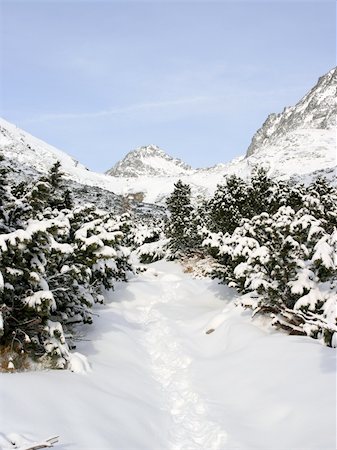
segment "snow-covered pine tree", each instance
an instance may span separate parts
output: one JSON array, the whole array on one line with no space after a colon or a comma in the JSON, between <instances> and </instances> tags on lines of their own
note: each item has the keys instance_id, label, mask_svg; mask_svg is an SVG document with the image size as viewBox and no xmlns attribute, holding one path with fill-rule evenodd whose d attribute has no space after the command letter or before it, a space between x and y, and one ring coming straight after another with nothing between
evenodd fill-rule
<instances>
[{"instance_id":1,"label":"snow-covered pine tree","mask_svg":"<svg viewBox=\"0 0 337 450\"><path fill-rule=\"evenodd\" d=\"M116 218L111 214L92 207L80 207L75 209L70 220L72 232L77 249L76 256L79 262L81 261L84 266L91 268L91 279L96 283L99 281L102 286L107 289L112 288L115 280L119 280L126 281L128 272L133 270L129 258L130 250L123 245L124 234L122 230L125 229L125 218Z\"/></svg>"},{"instance_id":2,"label":"snow-covered pine tree","mask_svg":"<svg viewBox=\"0 0 337 450\"><path fill-rule=\"evenodd\" d=\"M325 231L325 221L308 214L305 208L295 212L292 208L282 206L273 216L265 212L250 219L244 219L241 225L231 234L209 236L204 244L217 247L216 257L220 263L215 275L244 294L251 293L256 300L251 305L256 313L270 314L273 319L273 325L286 330L293 334L302 334L321 339L328 345L332 346L336 344L336 320L335 299L337 294L336 231L330 234Z\"/></svg>"},{"instance_id":3,"label":"snow-covered pine tree","mask_svg":"<svg viewBox=\"0 0 337 450\"><path fill-rule=\"evenodd\" d=\"M43 177L32 185L21 184L11 189L19 198L10 197L8 202L2 201L2 223L10 223L10 227L3 228L0 232L0 346L7 351L17 368L18 359L17 355L27 355L52 367L62 368L66 367L70 356L66 336L72 331L73 323L92 322L91 306L96 301L102 301L102 290L112 288L115 280L126 280L128 272L133 269L129 260L129 251L123 244L124 235L122 231L129 227L125 218L116 218L106 212L97 210L94 206L70 209L71 203L69 196L66 204L62 195L63 188L58 164L51 169L50 177ZM25 213L19 218L20 211Z\"/></svg>"},{"instance_id":4,"label":"snow-covered pine tree","mask_svg":"<svg viewBox=\"0 0 337 450\"><path fill-rule=\"evenodd\" d=\"M50 169L46 177L42 177L41 181L49 183L51 187L51 194L48 198L48 206L59 210L66 209L71 209L73 206L73 201L71 191L65 187L64 174L61 169L61 165L60 161L56 161Z\"/></svg>"},{"instance_id":5,"label":"snow-covered pine tree","mask_svg":"<svg viewBox=\"0 0 337 450\"><path fill-rule=\"evenodd\" d=\"M198 231L198 217L191 203L191 187L180 180L174 185L174 190L167 200L167 207L169 212L169 216L166 224L165 231L166 235L169 240L168 246L173 258L186 254L200 247L201 241Z\"/></svg>"},{"instance_id":6,"label":"snow-covered pine tree","mask_svg":"<svg viewBox=\"0 0 337 450\"><path fill-rule=\"evenodd\" d=\"M168 241L164 233L164 222L163 218L150 216L151 217L144 217L140 218L134 217L127 236L127 241L129 245L136 253L141 263L150 263L161 259L166 256Z\"/></svg>"},{"instance_id":7,"label":"snow-covered pine tree","mask_svg":"<svg viewBox=\"0 0 337 450\"><path fill-rule=\"evenodd\" d=\"M243 179L235 175L232 175L227 177L224 184L218 186L213 197L209 202L207 208L209 212L207 221L209 229L214 232L233 232L240 222L243 217L250 217L248 185Z\"/></svg>"},{"instance_id":8,"label":"snow-covered pine tree","mask_svg":"<svg viewBox=\"0 0 337 450\"><path fill-rule=\"evenodd\" d=\"M64 365L66 361L64 358L68 351L62 336L58 331L55 337L51 329L60 329L60 324L52 324L50 319L56 308L56 304L53 292L49 288L46 278L46 273L51 254L52 233L61 228L61 223L53 221L31 221L25 230L19 229L9 233L0 235L0 264L3 281L4 281L1 294L1 310L3 322L3 333L1 339L1 346L6 347L16 354L27 354L36 358L47 354L55 362L57 367Z\"/></svg>"},{"instance_id":9,"label":"snow-covered pine tree","mask_svg":"<svg viewBox=\"0 0 337 450\"><path fill-rule=\"evenodd\" d=\"M315 217L324 219L326 225L325 228L328 232L332 232L337 226L337 189L335 184L333 184L323 177L318 177L309 185L303 197L303 206L307 209L308 213L314 215Z\"/></svg>"},{"instance_id":10,"label":"snow-covered pine tree","mask_svg":"<svg viewBox=\"0 0 337 450\"><path fill-rule=\"evenodd\" d=\"M268 214L272 214L277 211L280 205L279 191L277 181L268 176L268 172L262 167L257 167L252 173L248 189L248 214L243 217L250 218L263 212L267 212Z\"/></svg>"},{"instance_id":11,"label":"snow-covered pine tree","mask_svg":"<svg viewBox=\"0 0 337 450\"><path fill-rule=\"evenodd\" d=\"M253 307L255 312L265 313L273 315L273 324L292 333L305 334L320 339L330 346L337 346L335 298L337 294L336 249L337 188L325 179L319 178L308 186L295 185L288 181L269 180L265 171L258 171L253 174L250 184L246 184L235 178L231 179L236 190L230 184L219 187L210 204L210 212L208 220L202 230L204 240L203 244L216 259L214 275L243 293L249 295L249 304ZM248 202L242 201L242 195L229 195L233 192L243 192L237 187L241 185L246 188ZM241 217L240 222L229 228L230 210L235 220ZM212 220L212 213L214 218L213 227L209 224Z\"/></svg>"},{"instance_id":12,"label":"snow-covered pine tree","mask_svg":"<svg viewBox=\"0 0 337 450\"><path fill-rule=\"evenodd\" d=\"M303 207L305 188L301 185L294 185L289 181L278 181L269 177L267 171L261 167L257 167L253 172L249 181L246 181L236 175L232 175L227 177L223 185L218 185L213 197L208 203L206 210L206 218L205 223L210 232L232 233L236 227L240 225L242 219L249 219L264 212L269 214L273 214L278 210L280 206L290 206L296 211Z\"/></svg>"},{"instance_id":13,"label":"snow-covered pine tree","mask_svg":"<svg viewBox=\"0 0 337 450\"><path fill-rule=\"evenodd\" d=\"M47 175L42 176L31 186L27 186L26 191L26 201L30 204L33 211L33 216L38 218L40 213L45 213L46 209L55 210L59 211L63 209L71 209L73 205L72 197L70 191L65 188L63 178L64 174L61 170L61 165L58 160L50 169Z\"/></svg>"},{"instance_id":14,"label":"snow-covered pine tree","mask_svg":"<svg viewBox=\"0 0 337 450\"><path fill-rule=\"evenodd\" d=\"M6 204L9 200L9 189L7 177L8 169L4 163L4 157L0 152L0 233L9 231L8 222L8 218L6 208Z\"/></svg>"}]
</instances>

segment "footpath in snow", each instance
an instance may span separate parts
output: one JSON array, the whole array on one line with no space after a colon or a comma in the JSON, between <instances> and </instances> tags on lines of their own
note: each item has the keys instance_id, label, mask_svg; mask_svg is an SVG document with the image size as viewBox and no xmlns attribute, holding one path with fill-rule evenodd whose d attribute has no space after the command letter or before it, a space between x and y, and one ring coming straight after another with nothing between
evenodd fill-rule
<instances>
[{"instance_id":1,"label":"footpath in snow","mask_svg":"<svg viewBox=\"0 0 337 450\"><path fill-rule=\"evenodd\" d=\"M122 284L107 299L107 304L97 308L98 318L86 331L85 341L79 343L77 350L88 357L90 368L78 358L83 374L64 371L29 372L18 374L0 374L0 449L15 448L8 444L8 438L26 440L42 440L49 436L60 435L60 441L54 448L74 450L88 449L137 450L219 450L223 449L306 450L334 450L336 446L336 367L335 352L308 338L287 336L267 329L251 321L250 313L234 306L234 292L212 280L193 279L176 263L159 262L149 266L147 271Z\"/></svg>"}]
</instances>

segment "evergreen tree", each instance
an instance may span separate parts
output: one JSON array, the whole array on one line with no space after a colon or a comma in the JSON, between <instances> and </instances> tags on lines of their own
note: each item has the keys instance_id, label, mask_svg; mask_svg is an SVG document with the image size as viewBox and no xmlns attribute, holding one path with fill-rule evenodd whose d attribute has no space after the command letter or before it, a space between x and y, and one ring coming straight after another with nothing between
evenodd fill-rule
<instances>
[{"instance_id":1,"label":"evergreen tree","mask_svg":"<svg viewBox=\"0 0 337 450\"><path fill-rule=\"evenodd\" d=\"M191 187L180 180L174 185L174 190L171 195L167 200L167 205L170 216L169 217L166 226L166 236L170 239L169 246L173 257L191 252L199 247L201 242L200 237L198 234L198 217L191 203Z\"/></svg>"},{"instance_id":2,"label":"evergreen tree","mask_svg":"<svg viewBox=\"0 0 337 450\"><path fill-rule=\"evenodd\" d=\"M60 210L65 209L71 209L73 206L73 202L70 190L64 187L63 177L64 175L61 169L61 164L58 160L50 169L47 175L43 176L38 180L33 188L28 191L28 200L32 207L35 213L35 215L43 211L47 208Z\"/></svg>"},{"instance_id":3,"label":"evergreen tree","mask_svg":"<svg viewBox=\"0 0 337 450\"><path fill-rule=\"evenodd\" d=\"M250 217L249 200L248 184L241 178L235 175L232 175L227 177L224 185L218 185L217 189L213 197L208 204L209 214L208 222L210 230L215 232L218 231L231 233L239 224L243 217Z\"/></svg>"},{"instance_id":4,"label":"evergreen tree","mask_svg":"<svg viewBox=\"0 0 337 450\"><path fill-rule=\"evenodd\" d=\"M97 210L94 206L70 209L65 207L65 200L71 202L70 196L62 196L63 189L59 165L54 165L50 173L50 183L47 177L42 177L29 188L28 184L22 183L12 189L15 195L2 196L0 225L5 224L0 230L0 346L12 356L19 354L21 359L26 355L52 367L62 368L67 366L70 355L66 335L72 334L72 324L77 323L92 323L91 308L94 302L103 300L103 290L113 288L115 280L126 280L128 272L133 270L129 258L129 250L123 246L124 235L122 230L127 230L127 221L123 218L114 218L111 214ZM11 194L4 177L1 185L4 192Z\"/></svg>"},{"instance_id":5,"label":"evergreen tree","mask_svg":"<svg viewBox=\"0 0 337 450\"><path fill-rule=\"evenodd\" d=\"M327 180L319 177L308 186L294 184L288 181L270 180L264 170L258 170L253 173L249 184L236 177L229 177L224 186L219 186L213 198L209 203L209 214L202 231L204 240L203 244L216 261L214 275L246 295L249 300L245 305L253 307L255 313L266 313L273 317L272 324L293 334L305 334L320 340L331 346L337 346L337 333L335 301L337 293L337 250L336 246L337 204L337 191L335 186Z\"/></svg>"},{"instance_id":6,"label":"evergreen tree","mask_svg":"<svg viewBox=\"0 0 337 450\"><path fill-rule=\"evenodd\" d=\"M0 233L9 231L8 222L8 214L6 210L6 205L9 200L9 189L7 177L8 172L8 168L6 167L4 157L0 152Z\"/></svg>"},{"instance_id":7,"label":"evergreen tree","mask_svg":"<svg viewBox=\"0 0 337 450\"><path fill-rule=\"evenodd\" d=\"M263 167L258 167L253 171L248 190L248 214L243 217L251 218L263 212L266 212L270 214L276 212L280 205L278 201L278 186L276 181L269 177L267 172Z\"/></svg>"},{"instance_id":8,"label":"evergreen tree","mask_svg":"<svg viewBox=\"0 0 337 450\"><path fill-rule=\"evenodd\" d=\"M249 219L264 212L269 214L273 214L282 206L290 206L296 211L303 207L304 198L306 191L302 185L294 186L288 181L278 181L271 179L263 168L257 168L252 174L250 181L246 181L235 175L228 176L224 184L218 186L213 197L208 204L208 212L206 222L208 229L213 232L232 233L240 224L243 219Z\"/></svg>"},{"instance_id":9,"label":"evergreen tree","mask_svg":"<svg viewBox=\"0 0 337 450\"><path fill-rule=\"evenodd\" d=\"M282 206L273 216L265 212L250 219L244 219L232 234L209 235L203 244L217 248L215 255L219 263L214 275L246 294L253 293L256 298L254 312L264 312L272 315L274 325L295 334L300 334L322 339L327 345L334 346L334 337L337 330L336 321L335 300L337 293L337 285L336 230L331 234L325 231L325 219L318 219L311 215L303 208L296 212L292 208Z\"/></svg>"},{"instance_id":10,"label":"evergreen tree","mask_svg":"<svg viewBox=\"0 0 337 450\"><path fill-rule=\"evenodd\" d=\"M324 177L318 177L308 186L303 202L309 213L314 215L315 217L324 219L326 224L325 228L328 232L332 232L337 226L337 188Z\"/></svg>"}]
</instances>

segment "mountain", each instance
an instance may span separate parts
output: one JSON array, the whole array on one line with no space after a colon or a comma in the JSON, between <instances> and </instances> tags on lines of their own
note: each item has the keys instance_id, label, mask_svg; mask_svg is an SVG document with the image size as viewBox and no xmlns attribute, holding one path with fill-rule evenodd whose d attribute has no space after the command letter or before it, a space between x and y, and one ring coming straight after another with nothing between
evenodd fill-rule
<instances>
[{"instance_id":1,"label":"mountain","mask_svg":"<svg viewBox=\"0 0 337 450\"><path fill-rule=\"evenodd\" d=\"M165 153L162 149L155 145L149 145L147 146L143 146L131 151L119 162L106 172L107 175L118 177L132 177L149 176L153 177L162 176L174 176L187 175L193 172L193 168L179 159L174 158Z\"/></svg>"},{"instance_id":2,"label":"mountain","mask_svg":"<svg viewBox=\"0 0 337 450\"><path fill-rule=\"evenodd\" d=\"M312 176L320 173L332 177L336 175L336 128L337 106L336 102L337 88L337 69L335 68L319 79L317 84L294 106L285 108L283 112L278 114L271 114L253 137L246 154L246 163L251 164L266 164L270 169L270 173L277 177L292 177L298 180L304 181Z\"/></svg>"},{"instance_id":3,"label":"mountain","mask_svg":"<svg viewBox=\"0 0 337 450\"><path fill-rule=\"evenodd\" d=\"M66 153L48 144L41 140L18 128L14 125L1 118L0 119L0 148L4 155L22 165L33 168L39 171L43 172L58 160L61 162L62 166L65 171L71 171L76 168L87 170L84 166Z\"/></svg>"},{"instance_id":4,"label":"mountain","mask_svg":"<svg viewBox=\"0 0 337 450\"><path fill-rule=\"evenodd\" d=\"M337 93L337 68L335 68L319 79L317 84L293 107L287 107L281 114L270 114L262 126L253 137L252 141L247 151L247 157L248 157L268 147L276 147L284 143L288 148L287 141L294 147L305 147L306 141L310 144L312 133L319 132L321 136L330 136L331 130L335 130L336 123L337 109L336 97ZM296 139L297 135L301 137Z\"/></svg>"},{"instance_id":5,"label":"mountain","mask_svg":"<svg viewBox=\"0 0 337 450\"><path fill-rule=\"evenodd\" d=\"M77 204L92 203L101 208L116 212L117 213L125 212L126 205L124 196L121 195L120 189L112 183L112 179L108 176L90 171L84 166L66 153L38 139L5 120L0 117L0 150L5 158L5 164L12 169L12 182L17 183L21 181L33 180L37 178L42 174L47 172L53 164L57 161L61 162L62 167L68 188L72 191L74 199ZM149 206L145 203L140 203L131 198L129 202L133 207L134 212L138 215L146 215L149 211ZM162 214L161 208L151 206L151 212L158 215ZM118 194L114 194L115 190Z\"/></svg>"},{"instance_id":6,"label":"mountain","mask_svg":"<svg viewBox=\"0 0 337 450\"><path fill-rule=\"evenodd\" d=\"M56 160L60 160L65 176L78 192L78 197L83 200L95 198L105 206L117 203L117 197L140 200L149 203L164 204L167 196L172 192L174 183L179 179L191 185L193 196L201 195L206 196L212 195L218 184L223 182L225 175L236 174L246 179L257 165L268 169L270 175L279 178L292 178L298 181L307 182L317 175L322 174L331 178L336 178L336 142L335 127L336 113L337 69L333 69L318 80L317 85L294 106L285 108L282 113L270 115L259 130L255 134L245 156L237 158L228 163L204 169L194 169L180 160L167 155L163 150L154 145L140 147L128 153L125 158L118 163L105 174L96 173L89 170L65 153L43 142L4 120L0 119L0 148L9 163L15 168L18 178L24 174L31 177L38 172L46 173Z\"/></svg>"},{"instance_id":7,"label":"mountain","mask_svg":"<svg viewBox=\"0 0 337 450\"><path fill-rule=\"evenodd\" d=\"M336 134L335 130L337 111L336 97L337 91L337 69L335 68L319 79L317 84L294 106L285 108L283 112L270 114L260 129L256 132L244 157L237 158L226 164L220 164L211 168L201 169L193 169L189 166L165 154L162 150L155 146L141 147L127 154L125 158L114 166L107 174L125 178L134 177L132 181L126 183L131 183L137 191L144 191L146 196L153 196L149 193L151 184L155 183L156 201L160 201L172 188L173 182L179 178L190 184L194 193L207 194L211 193L226 175L234 173L246 178L256 166L263 166L269 171L270 175L280 178L292 178L297 181L308 182L314 176L322 174L331 178L335 176L336 160Z\"/></svg>"}]
</instances>

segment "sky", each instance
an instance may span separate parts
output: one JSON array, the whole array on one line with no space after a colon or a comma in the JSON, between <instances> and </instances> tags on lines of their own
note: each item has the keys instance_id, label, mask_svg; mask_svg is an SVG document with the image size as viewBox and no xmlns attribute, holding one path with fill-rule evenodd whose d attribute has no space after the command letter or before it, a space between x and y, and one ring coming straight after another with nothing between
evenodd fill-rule
<instances>
[{"instance_id":1,"label":"sky","mask_svg":"<svg viewBox=\"0 0 337 450\"><path fill-rule=\"evenodd\" d=\"M0 0L0 116L73 156L90 169L101 172L108 170L130 150L143 145L156 144L172 156L180 158L194 167L204 167L227 161L245 153L253 135L270 113L282 111L285 106L294 105L317 82L318 78L335 66L336 24L334 0L204 1L128 1L50 0L30 1Z\"/></svg>"}]
</instances>

